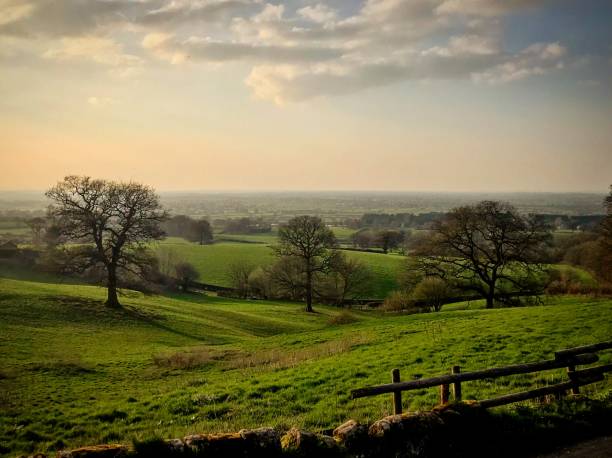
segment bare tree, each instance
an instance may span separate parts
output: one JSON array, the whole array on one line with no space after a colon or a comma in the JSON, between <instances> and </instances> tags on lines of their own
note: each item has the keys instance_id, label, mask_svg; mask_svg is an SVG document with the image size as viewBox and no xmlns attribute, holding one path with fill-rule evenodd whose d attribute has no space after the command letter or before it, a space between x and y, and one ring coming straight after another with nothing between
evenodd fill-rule
<instances>
[{"instance_id":1,"label":"bare tree","mask_svg":"<svg viewBox=\"0 0 612 458\"><path fill-rule=\"evenodd\" d=\"M326 272L329 268L335 253L337 241L333 233L323 222L319 217L307 216L299 216L291 219L287 224L280 227L278 235L279 239L279 244L275 249L277 256L295 258L300 260L305 279L306 312L312 312L313 286L314 278L317 273Z\"/></svg>"},{"instance_id":2,"label":"bare tree","mask_svg":"<svg viewBox=\"0 0 612 458\"><path fill-rule=\"evenodd\" d=\"M187 262L180 262L175 265L175 273L177 281L181 288L185 292L189 292L190 285L199 278L199 273L195 267L191 263Z\"/></svg>"},{"instance_id":3,"label":"bare tree","mask_svg":"<svg viewBox=\"0 0 612 458\"><path fill-rule=\"evenodd\" d=\"M40 245L43 239L43 238L47 224L47 219L40 217L36 217L29 219L26 223L30 229L32 233L32 237L34 245Z\"/></svg>"},{"instance_id":4,"label":"bare tree","mask_svg":"<svg viewBox=\"0 0 612 458\"><path fill-rule=\"evenodd\" d=\"M120 307L117 292L119 276L122 272L142 275L151 264L151 257L146 245L150 241L162 238L164 234L159 225L167 216L152 188L136 183L122 183L76 176L69 176L46 192L46 196L55 202L49 209L50 215L55 221L64 240L68 242L78 242L78 246L66 247L71 252L70 261L77 269L93 268L102 266L106 272L106 284L108 291L106 306L113 307Z\"/></svg>"},{"instance_id":5,"label":"bare tree","mask_svg":"<svg viewBox=\"0 0 612 458\"><path fill-rule=\"evenodd\" d=\"M369 269L364 263L357 259L348 257L339 251L334 258L328 275L320 281L321 285L316 287L321 296L333 301L338 305L343 305L347 299L353 299L365 294L370 286L370 282L372 277Z\"/></svg>"},{"instance_id":6,"label":"bare tree","mask_svg":"<svg viewBox=\"0 0 612 458\"><path fill-rule=\"evenodd\" d=\"M278 298L286 298L297 301L305 299L306 284L306 278L305 271L302 259L296 257L282 256L273 264L263 268L264 273L271 281L273 287L271 291Z\"/></svg>"},{"instance_id":7,"label":"bare tree","mask_svg":"<svg viewBox=\"0 0 612 458\"><path fill-rule=\"evenodd\" d=\"M244 298L248 297L250 288L249 281L250 274L255 270L255 266L244 260L240 260L230 264L228 271L229 274L230 284L239 295L240 297Z\"/></svg>"},{"instance_id":8,"label":"bare tree","mask_svg":"<svg viewBox=\"0 0 612 458\"><path fill-rule=\"evenodd\" d=\"M387 254L389 250L397 249L404 240L404 236L403 232L398 231L394 230L382 230L377 233L377 240L378 244L382 249L385 254Z\"/></svg>"},{"instance_id":9,"label":"bare tree","mask_svg":"<svg viewBox=\"0 0 612 458\"><path fill-rule=\"evenodd\" d=\"M533 293L537 280L537 275L542 269L538 262L542 247L550 238L550 233L545 226L533 220L522 216L509 204L491 201L484 201L473 206L460 207L452 210L442 219L433 223L431 233L423 241L416 254L420 255L420 266L425 276L435 276L447 281L455 286L480 293L486 300L486 308L492 308L499 291L500 285L515 292Z\"/></svg>"}]
</instances>

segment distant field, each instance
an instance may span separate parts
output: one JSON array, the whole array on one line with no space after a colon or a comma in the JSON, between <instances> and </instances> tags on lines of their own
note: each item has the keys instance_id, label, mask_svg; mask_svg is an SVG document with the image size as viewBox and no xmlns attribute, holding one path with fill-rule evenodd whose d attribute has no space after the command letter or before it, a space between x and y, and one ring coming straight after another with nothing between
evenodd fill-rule
<instances>
[{"instance_id":1,"label":"distant field","mask_svg":"<svg viewBox=\"0 0 612 458\"><path fill-rule=\"evenodd\" d=\"M224 241L241 241L262 243L269 244L273 244L277 242L277 230L275 229L272 231L267 233L251 234L241 234L219 233L215 233L215 240ZM355 230L343 227L330 227L336 236L340 244L347 244L351 241L349 239L352 234L356 232Z\"/></svg>"},{"instance_id":2,"label":"distant field","mask_svg":"<svg viewBox=\"0 0 612 458\"><path fill-rule=\"evenodd\" d=\"M229 280L229 267L232 263L245 261L257 266L263 266L274 262L275 256L269 245L262 243L221 242L210 245L199 245L177 238L168 238L157 245L161 247L169 247L176 251L179 257L193 264L198 270L201 276L200 281L211 284L222 286L231 286ZM372 270L372 276L371 287L366 297L371 299L384 298L396 285L396 280L400 269L405 258L398 255L348 251L344 251L348 257L360 259ZM259 236L253 235L253 239Z\"/></svg>"},{"instance_id":3,"label":"distant field","mask_svg":"<svg viewBox=\"0 0 612 458\"><path fill-rule=\"evenodd\" d=\"M177 437L196 432L228 431L263 425L328 429L349 418L367 422L389 413L391 404L388 396L349 400L349 389L388 381L390 369L398 366L406 379L446 373L453 364L460 364L465 371L501 364L525 362L551 357L553 350L608 339L612 333L612 300L597 300L575 297L550 300L546 306L484 310L479 303L457 304L438 314L408 315L386 315L375 312L352 312L353 324L332 324L339 309L317 306L315 315L303 312L302 305L261 301L253 302L192 295L148 296L133 293L122 298L125 310L110 310L103 307L104 289L94 287L0 279L0 454L8 456L102 442L128 442L134 438ZM553 383L565 375L560 371L464 384L464 398L481 398ZM432 407L439 396L435 388L412 392L404 400L411 409ZM612 380L586 388L585 393L612 389ZM602 363L612 363L611 353L603 354Z\"/></svg>"},{"instance_id":4,"label":"distant field","mask_svg":"<svg viewBox=\"0 0 612 458\"><path fill-rule=\"evenodd\" d=\"M11 236L20 236L29 235L31 231L25 222L19 221L5 220L7 221L0 221L0 236L6 236L8 239Z\"/></svg>"}]
</instances>

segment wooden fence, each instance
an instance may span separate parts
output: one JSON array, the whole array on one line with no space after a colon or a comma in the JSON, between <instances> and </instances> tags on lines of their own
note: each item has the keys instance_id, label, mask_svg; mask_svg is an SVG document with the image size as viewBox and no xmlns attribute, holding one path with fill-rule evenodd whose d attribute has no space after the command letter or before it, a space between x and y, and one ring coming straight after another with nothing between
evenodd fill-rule
<instances>
[{"instance_id":1,"label":"wooden fence","mask_svg":"<svg viewBox=\"0 0 612 458\"><path fill-rule=\"evenodd\" d=\"M591 384L603 380L605 373L612 372L612 364L603 365L577 370L576 367L596 363L599 359L597 352L612 348L612 340L595 344L567 349L556 352L553 359L543 361L505 366L469 372L461 372L460 366L453 366L450 374L429 378L401 382L399 369L392 369L392 383L357 389L350 391L353 399L388 393L392 393L394 414L402 414L402 391L406 391L440 386L440 404L448 404L452 392L454 401L462 401L462 382L488 379L519 374L523 374L555 369L567 368L568 381L527 391L505 395L489 399L479 401L480 406L487 408L495 407L525 400L539 398L553 393L559 396L568 391L578 395L580 386Z\"/></svg>"}]
</instances>

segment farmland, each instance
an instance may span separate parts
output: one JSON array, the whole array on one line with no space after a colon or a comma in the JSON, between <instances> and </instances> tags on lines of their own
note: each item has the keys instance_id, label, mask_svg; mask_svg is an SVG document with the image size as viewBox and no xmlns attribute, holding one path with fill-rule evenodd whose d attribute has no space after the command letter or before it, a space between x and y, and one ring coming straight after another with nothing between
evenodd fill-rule
<instances>
[{"instance_id":1,"label":"farmland","mask_svg":"<svg viewBox=\"0 0 612 458\"><path fill-rule=\"evenodd\" d=\"M171 249L176 252L177 256L194 265L200 274L200 281L219 286L230 286L229 273L229 266L236 262L246 262L255 266L264 266L273 262L275 258L271 245L276 240L269 235L252 235L250 241L252 242L258 239L262 243L245 243L237 240L246 240L242 234L233 236L222 236L226 240L210 245L200 245L188 242L179 238L169 238L161 242L157 246ZM345 251L346 255L360 260L370 268L372 275L371 285L365 296L369 299L382 299L397 286L397 276L402 267L405 258L399 255L352 251ZM227 240L230 237L235 237L234 241Z\"/></svg>"},{"instance_id":2,"label":"farmland","mask_svg":"<svg viewBox=\"0 0 612 458\"><path fill-rule=\"evenodd\" d=\"M390 412L389 397L349 400L349 389L387 381L390 368L400 367L406 379L445 373L452 364L460 364L465 370L546 358L556 349L608 339L612 332L612 301L577 297L549 298L542 307L484 310L477 304L456 304L437 314L415 315L387 315L376 312L342 312L335 308L317 306L315 315L304 313L300 304L234 300L197 295L146 296L133 292L123 296L124 310L111 310L100 305L106 291L97 287L6 279L0 279L0 305L4 319L0 323L0 403L0 442L3 453L17 453L102 442L183 435L191 432L235 430L242 427L269 425L282 427L299 426L323 430L349 418L368 421ZM466 383L463 396L476 398L553 383L563 375L561 371L530 376L516 376L488 382ZM433 406L438 396L435 389L412 392L406 400L413 409ZM612 387L608 380L588 389L602 393ZM604 355L603 362L611 362L610 355Z\"/></svg>"}]
</instances>

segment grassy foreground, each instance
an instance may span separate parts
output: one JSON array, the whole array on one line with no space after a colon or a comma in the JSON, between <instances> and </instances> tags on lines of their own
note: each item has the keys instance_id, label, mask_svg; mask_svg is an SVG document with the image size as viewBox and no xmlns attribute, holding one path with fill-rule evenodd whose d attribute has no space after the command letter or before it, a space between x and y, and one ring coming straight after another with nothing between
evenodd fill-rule
<instances>
[{"instance_id":1,"label":"grassy foreground","mask_svg":"<svg viewBox=\"0 0 612 458\"><path fill-rule=\"evenodd\" d=\"M387 382L391 368L400 367L404 380L444 373L455 363L467 370L549 358L554 350L609 339L612 334L612 301L575 298L551 299L546 306L497 310L465 309L455 304L452 310L426 315L383 315L375 312L343 314L335 308L316 307L317 314L306 314L300 305L270 302L250 302L202 296L145 297L135 293L123 298L124 310L107 310L101 304L105 290L96 287L0 279L0 453L7 455L95 443L159 437L178 437L192 432L225 431L264 425L321 429L332 427L347 419L374 420L390 412L389 396L350 400L348 394L351 388ZM563 370L464 384L464 398L481 398L548 384L563 378ZM405 394L405 401L412 409L432 407L438 398L435 388ZM588 388L592 393L611 389L611 379ZM612 355L604 353L603 362L612 362Z\"/></svg>"}]
</instances>

